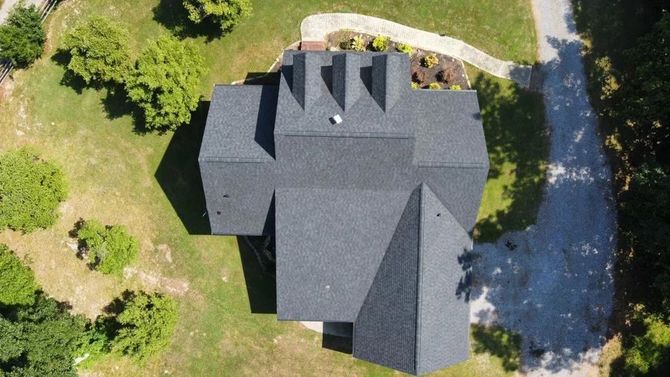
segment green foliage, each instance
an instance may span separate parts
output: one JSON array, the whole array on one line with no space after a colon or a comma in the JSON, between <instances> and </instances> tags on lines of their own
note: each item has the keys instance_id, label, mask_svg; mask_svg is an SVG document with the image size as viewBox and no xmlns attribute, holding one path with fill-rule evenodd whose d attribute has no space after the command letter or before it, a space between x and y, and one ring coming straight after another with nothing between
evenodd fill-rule
<instances>
[{"instance_id":1,"label":"green foliage","mask_svg":"<svg viewBox=\"0 0 670 377\"><path fill-rule=\"evenodd\" d=\"M648 315L642 320L646 331L641 335L633 338L632 345L624 353L624 357L626 369L633 375L645 375L649 374L658 375L666 375L670 370L670 325L664 322L660 316L656 315Z\"/></svg>"},{"instance_id":2,"label":"green foliage","mask_svg":"<svg viewBox=\"0 0 670 377\"><path fill-rule=\"evenodd\" d=\"M410 56L412 55L414 51L412 46L408 44L400 43L396 45L396 50L399 52L401 52L406 54Z\"/></svg>"},{"instance_id":3,"label":"green foliage","mask_svg":"<svg viewBox=\"0 0 670 377\"><path fill-rule=\"evenodd\" d=\"M143 111L147 128L151 130L173 130L182 124L190 122L191 112L196 109L199 100L198 87L203 72L204 59L189 42L182 42L171 36L163 36L154 41L150 41L137 62L137 67L126 83L126 87L129 98L137 104Z\"/></svg>"},{"instance_id":4,"label":"green foliage","mask_svg":"<svg viewBox=\"0 0 670 377\"><path fill-rule=\"evenodd\" d=\"M8 16L4 25L0 25L0 59L4 59L12 61L17 67L25 67L29 65L41 56L46 37L40 21L40 14L35 6L23 7L20 2L19 5L13 8Z\"/></svg>"},{"instance_id":5,"label":"green foliage","mask_svg":"<svg viewBox=\"0 0 670 377\"><path fill-rule=\"evenodd\" d=\"M420 87L419 83L412 81L411 84L411 88L414 90L421 88Z\"/></svg>"},{"instance_id":6,"label":"green foliage","mask_svg":"<svg viewBox=\"0 0 670 377\"><path fill-rule=\"evenodd\" d=\"M119 329L112 341L112 350L139 360L152 355L165 347L169 342L177 322L178 317L177 304L172 298L156 293L149 294L142 292L130 296L124 303L122 311L116 316L115 320Z\"/></svg>"},{"instance_id":7,"label":"green foliage","mask_svg":"<svg viewBox=\"0 0 670 377\"><path fill-rule=\"evenodd\" d=\"M5 305L27 305L33 303L35 291L39 288L37 283L31 270L23 264L21 260L8 248L4 245L0 243L0 288L0 304Z\"/></svg>"},{"instance_id":8,"label":"green foliage","mask_svg":"<svg viewBox=\"0 0 670 377\"><path fill-rule=\"evenodd\" d=\"M387 51L390 45L390 37L381 35L380 35L373 39L372 46L373 50L379 52L383 52Z\"/></svg>"},{"instance_id":9,"label":"green foliage","mask_svg":"<svg viewBox=\"0 0 670 377\"><path fill-rule=\"evenodd\" d=\"M521 336L515 333L498 326L490 326L474 325L472 328L472 337L473 341L472 345L474 353L487 353L501 358L503 364L503 368L507 371L514 371L518 370L520 366L521 346Z\"/></svg>"},{"instance_id":10,"label":"green foliage","mask_svg":"<svg viewBox=\"0 0 670 377\"><path fill-rule=\"evenodd\" d=\"M450 86L450 90L462 90L461 86L457 84L455 84Z\"/></svg>"},{"instance_id":11,"label":"green foliage","mask_svg":"<svg viewBox=\"0 0 670 377\"><path fill-rule=\"evenodd\" d=\"M129 235L123 226L104 226L96 220L89 220L84 222L83 226L79 229L77 233L79 240L83 242L86 248L90 265L100 272L107 274L120 274L125 266L135 260L139 252L139 244L136 239Z\"/></svg>"},{"instance_id":12,"label":"green foliage","mask_svg":"<svg viewBox=\"0 0 670 377\"><path fill-rule=\"evenodd\" d=\"M436 54L432 53L431 54L424 56L421 61L423 66L427 68L431 68L438 64L439 60Z\"/></svg>"},{"instance_id":13,"label":"green foliage","mask_svg":"<svg viewBox=\"0 0 670 377\"><path fill-rule=\"evenodd\" d=\"M442 87L439 83L435 82L433 82L428 85L428 89L433 90L441 90L442 88Z\"/></svg>"},{"instance_id":14,"label":"green foliage","mask_svg":"<svg viewBox=\"0 0 670 377\"><path fill-rule=\"evenodd\" d=\"M91 325L82 315L74 316L68 313L64 306L56 301L41 294L37 294L34 303L29 306L18 306L0 312L0 370L6 371L8 376L76 376L76 370L74 364L74 358L80 355L81 347L89 342L87 328Z\"/></svg>"},{"instance_id":15,"label":"green foliage","mask_svg":"<svg viewBox=\"0 0 670 377\"><path fill-rule=\"evenodd\" d=\"M187 10L189 19L195 23L199 23L207 19L211 19L215 23L220 25L223 31L230 31L235 26L244 18L250 16L252 9L250 0L183 0L183 5Z\"/></svg>"},{"instance_id":16,"label":"green foliage","mask_svg":"<svg viewBox=\"0 0 670 377\"><path fill-rule=\"evenodd\" d=\"M59 169L50 163L41 160L34 154L24 149L20 149L0 155L0 230L8 227L15 230L30 232L38 228L45 228L55 223L58 217L57 210L59 203L65 199L66 195L65 183L63 175Z\"/></svg>"},{"instance_id":17,"label":"green foliage","mask_svg":"<svg viewBox=\"0 0 670 377\"><path fill-rule=\"evenodd\" d=\"M350 44L350 49L353 50L357 51L362 52L366 51L367 47L367 44L365 40L362 35L357 35L352 38Z\"/></svg>"},{"instance_id":18,"label":"green foliage","mask_svg":"<svg viewBox=\"0 0 670 377\"><path fill-rule=\"evenodd\" d=\"M85 23L66 35L63 40L62 49L67 51L70 55L70 60L67 67L70 71L79 76L88 84L92 82L104 83L109 82L124 83L132 68L129 45L129 38L127 29L103 17L93 16Z\"/></svg>"}]
</instances>

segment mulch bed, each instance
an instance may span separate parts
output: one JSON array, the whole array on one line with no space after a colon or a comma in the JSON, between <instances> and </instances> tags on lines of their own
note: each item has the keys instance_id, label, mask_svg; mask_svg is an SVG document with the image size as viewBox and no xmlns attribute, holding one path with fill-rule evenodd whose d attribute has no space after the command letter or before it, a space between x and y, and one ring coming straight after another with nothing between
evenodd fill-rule
<instances>
[{"instance_id":1,"label":"mulch bed","mask_svg":"<svg viewBox=\"0 0 670 377\"><path fill-rule=\"evenodd\" d=\"M458 85L462 89L471 89L468 80L462 61L446 55L435 53L438 58L439 63L429 69L421 64L424 56L434 53L433 52L415 48L410 58L412 81L417 83L422 88L427 88L430 83L438 83L442 89L448 89L453 85ZM373 51L372 46L372 41L376 36L346 30L342 30L328 35L326 46L327 50L335 51L340 50L348 50L352 39L356 36L360 36L366 41L367 51ZM391 41L389 47L388 51L396 51L396 42Z\"/></svg>"}]
</instances>

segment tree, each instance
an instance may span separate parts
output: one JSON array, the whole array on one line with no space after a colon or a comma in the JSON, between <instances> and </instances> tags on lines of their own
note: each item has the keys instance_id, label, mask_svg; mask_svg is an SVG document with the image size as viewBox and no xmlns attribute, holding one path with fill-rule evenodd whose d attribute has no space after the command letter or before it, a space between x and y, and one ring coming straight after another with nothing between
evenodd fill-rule
<instances>
[{"instance_id":1,"label":"tree","mask_svg":"<svg viewBox=\"0 0 670 377\"><path fill-rule=\"evenodd\" d=\"M129 46L129 38L127 30L115 23L103 17L93 16L84 24L76 28L64 37L62 49L70 53L70 60L67 67L70 71L79 76L88 84L92 82L104 83L108 82L119 83L124 83L132 67Z\"/></svg>"},{"instance_id":2,"label":"tree","mask_svg":"<svg viewBox=\"0 0 670 377\"><path fill-rule=\"evenodd\" d=\"M168 344L174 330L178 318L177 305L173 298L156 293L148 294L143 291L136 294L131 294L124 303L122 311L116 316L115 320L118 330L112 340L112 350L139 360L143 359L156 353Z\"/></svg>"},{"instance_id":3,"label":"tree","mask_svg":"<svg viewBox=\"0 0 670 377\"><path fill-rule=\"evenodd\" d=\"M25 67L29 65L41 56L46 37L42 27L40 14L35 6L25 7L20 5L12 9L4 25L0 25L0 59L5 59L10 61L15 65L19 67Z\"/></svg>"},{"instance_id":4,"label":"tree","mask_svg":"<svg viewBox=\"0 0 670 377\"><path fill-rule=\"evenodd\" d=\"M199 102L198 87L203 70L204 59L190 43L180 41L173 37L165 36L149 43L138 60L136 69L127 81L126 86L129 98L139 106L144 113L147 128L154 130L175 130L179 125L189 122L191 118L191 111L195 110Z\"/></svg>"},{"instance_id":5,"label":"tree","mask_svg":"<svg viewBox=\"0 0 670 377\"><path fill-rule=\"evenodd\" d=\"M83 226L79 229L77 234L80 241L83 241L86 248L90 264L97 270L106 274L118 274L122 272L124 267L133 261L137 256L139 252L139 245L136 239L129 235L124 227L116 225L114 226L104 226L96 220L89 220L84 222Z\"/></svg>"},{"instance_id":6,"label":"tree","mask_svg":"<svg viewBox=\"0 0 670 377\"><path fill-rule=\"evenodd\" d=\"M88 342L90 323L81 315L74 316L67 312L64 305L40 293L35 296L35 302L29 306L20 306L0 311L0 341L2 345L0 353L0 371L8 372L7 376L76 376L76 370L74 364L74 358L81 355L81 350Z\"/></svg>"},{"instance_id":7,"label":"tree","mask_svg":"<svg viewBox=\"0 0 670 377\"><path fill-rule=\"evenodd\" d=\"M5 305L27 305L33 303L35 291L39 288L30 269L24 265L20 259L8 248L4 245L0 244L0 288L0 304Z\"/></svg>"},{"instance_id":8,"label":"tree","mask_svg":"<svg viewBox=\"0 0 670 377\"><path fill-rule=\"evenodd\" d=\"M55 223L58 217L57 210L58 204L66 198L65 180L62 173L56 166L41 160L34 154L23 148L0 155L0 230L8 227L14 230L30 232L38 228L45 228Z\"/></svg>"},{"instance_id":9,"label":"tree","mask_svg":"<svg viewBox=\"0 0 670 377\"><path fill-rule=\"evenodd\" d=\"M252 8L249 0L183 0L183 4L187 11L189 19L195 23L199 23L207 19L211 19L214 23L219 24L223 31L229 31L240 22L242 18L247 17L251 14Z\"/></svg>"}]
</instances>

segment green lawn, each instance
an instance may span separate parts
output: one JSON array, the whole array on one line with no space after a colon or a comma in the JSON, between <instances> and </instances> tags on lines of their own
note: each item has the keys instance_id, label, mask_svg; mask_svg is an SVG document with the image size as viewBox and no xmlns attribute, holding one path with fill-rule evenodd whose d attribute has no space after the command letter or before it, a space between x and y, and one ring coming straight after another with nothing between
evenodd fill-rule
<instances>
[{"instance_id":1,"label":"green lawn","mask_svg":"<svg viewBox=\"0 0 670 377\"><path fill-rule=\"evenodd\" d=\"M72 0L62 3L47 22L49 40L44 58L28 70L16 72L12 94L0 104L0 151L27 144L61 166L70 184L70 197L62 207L61 220L51 229L24 235L11 232L0 233L0 240L29 258L38 279L48 293L71 304L74 310L92 316L125 288L170 290L171 282L188 284L188 293L175 293L180 303L181 320L169 349L142 365L110 356L92 369L109 376L162 375L286 375L373 376L394 375L391 371L321 347L321 337L293 323L277 323L275 315L250 313L251 305L258 312L272 299L272 282L249 267L245 272L235 238L205 235L206 223L196 160L206 104L204 100L191 125L171 134L136 134L126 102L118 95L63 82L64 68L53 57L62 34L88 15L101 14L126 24L133 37L133 50L137 53L147 40L172 30L192 40L207 59L208 71L201 84L202 98L209 98L212 85L242 78L249 72L266 71L283 47L298 39L298 27L303 16L320 11L357 11L458 37L500 58L535 62L535 39L528 0L488 1L453 1L425 0L420 3L397 0L375 1L254 1L254 15L229 34L220 38L198 35L182 23L178 1L141 0L134 1ZM487 186L480 224L480 235L492 235L532 222L535 214L531 204L539 195L537 179L544 150L540 148L514 152L526 138L541 139L541 101L535 96L519 90L504 81L469 70L474 86L480 91L493 172ZM80 217L98 219L107 224L125 224L141 242L142 253L133 267L152 276L164 276L169 284L154 284L137 276L125 280L89 271L68 246L67 233ZM473 359L435 375L448 376L501 376L513 373L516 348L500 333L479 332L474 334ZM521 219L507 222L505 216Z\"/></svg>"}]
</instances>

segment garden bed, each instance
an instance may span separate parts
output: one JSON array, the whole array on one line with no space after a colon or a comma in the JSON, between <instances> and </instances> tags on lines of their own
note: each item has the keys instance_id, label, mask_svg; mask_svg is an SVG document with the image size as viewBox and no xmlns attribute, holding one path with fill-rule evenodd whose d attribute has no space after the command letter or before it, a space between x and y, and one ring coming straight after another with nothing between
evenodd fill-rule
<instances>
[{"instance_id":1,"label":"garden bed","mask_svg":"<svg viewBox=\"0 0 670 377\"><path fill-rule=\"evenodd\" d=\"M446 55L411 47L410 57L411 75L414 88L433 89L470 89L469 81L462 61ZM326 49L332 51L344 50L367 51L379 51L373 47L373 42L377 36L346 30L342 30L328 35ZM402 44L389 40L387 51L398 51L402 49ZM433 54L437 59L437 63L431 66L425 65L425 58ZM356 43L355 38L360 38L358 46L354 46Z\"/></svg>"}]
</instances>

